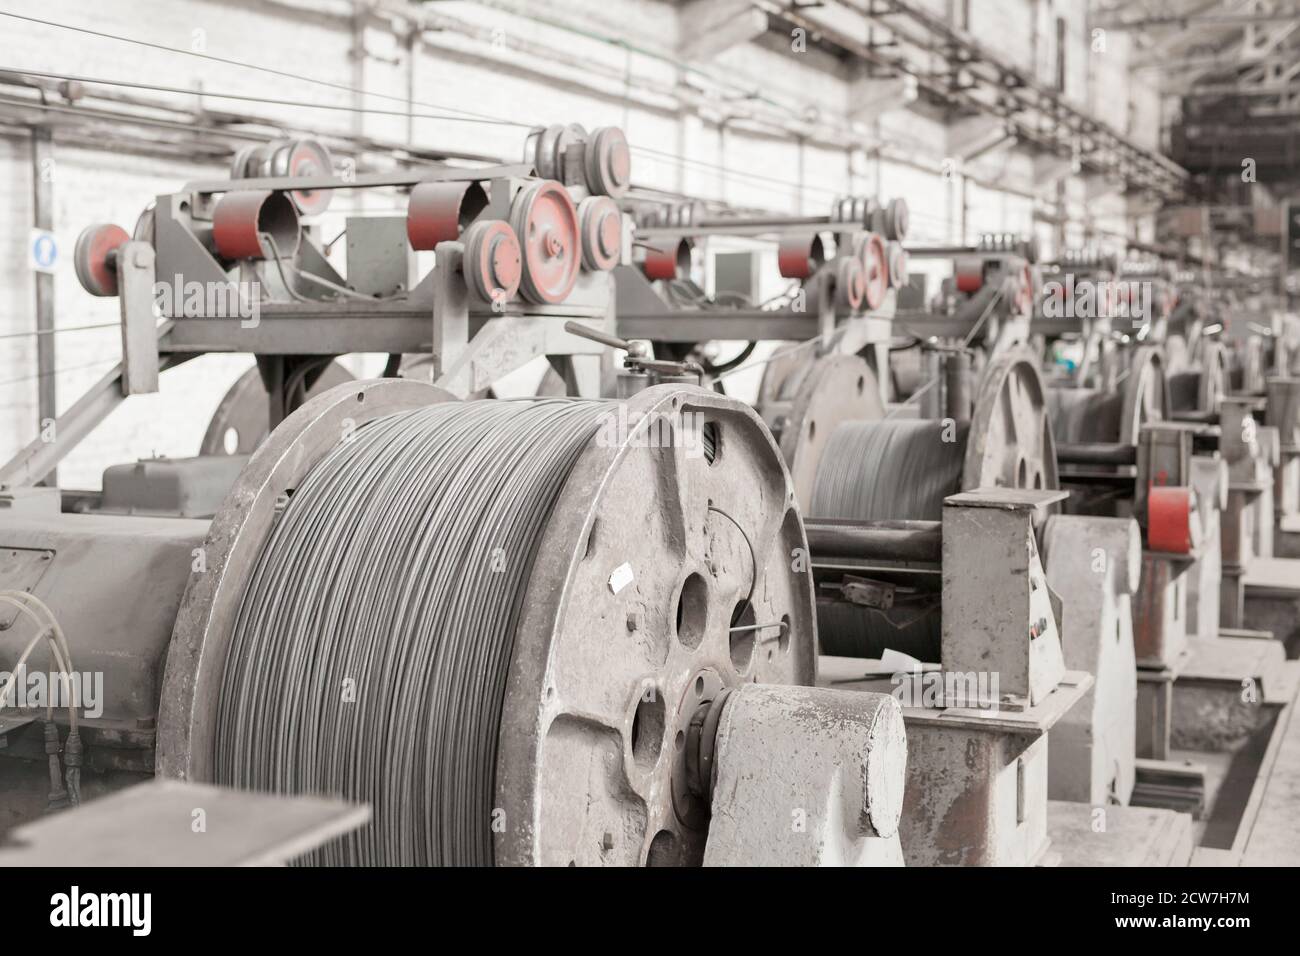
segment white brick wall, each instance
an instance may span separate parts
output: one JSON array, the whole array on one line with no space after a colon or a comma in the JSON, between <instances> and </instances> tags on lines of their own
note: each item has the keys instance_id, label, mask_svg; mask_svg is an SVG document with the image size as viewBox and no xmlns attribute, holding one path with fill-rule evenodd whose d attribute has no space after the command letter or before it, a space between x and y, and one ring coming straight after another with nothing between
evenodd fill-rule
<instances>
[{"instance_id":1,"label":"white brick wall","mask_svg":"<svg viewBox=\"0 0 1300 956\"><path fill-rule=\"evenodd\" d=\"M906 196L913 210L913 233L921 242L959 239L958 190L931 169L764 137L670 114L663 94L687 77L654 51L671 50L686 24L679 21L679 5L661 0L561 0L526 5L535 18L517 16L518 0L427 4L424 9L475 24L481 38L450 31L430 33L414 64L414 99L534 123L579 121L588 126L623 124L634 145L689 157L691 165L636 152L634 162L638 183L777 210L822 211L838 193L867 192ZM9 11L228 57L349 86L356 83L347 0L96 0L10 0ZM232 66L0 17L0 67L63 72L320 103L349 104L351 93ZM107 134L102 151L57 146L55 226L64 254L56 280L56 322L63 327L116 319L116 302L87 296L76 283L69 258L77 234L87 223L109 221L129 227L152 196L219 169L121 153ZM160 395L132 398L64 462L60 480L69 487L97 487L105 465L149 454L192 455L221 394L251 360L245 356L210 356L165 374ZM1126 39L1112 34L1103 57L1088 54L1084 5L1068 0L972 0L971 32L1028 67L1045 68L1029 39L1035 22L1054 25L1057 14L1070 20L1069 95L1083 106L1091 94L1110 122L1124 128L1130 91ZM854 75L816 53L793 57L770 39L725 51L708 68L773 102L814 107L837 119L847 106ZM35 296L25 250L33 213L28 141L0 132L0 309L0 334L32 329ZM1008 189L968 189L970 232L1030 229L1032 164L1020 154L1001 152L976 165L979 176L1004 183ZM36 435L34 339L0 339L0 459ZM58 336L59 400L63 409L109 368L118 355L118 335L111 329ZM208 103L327 131L356 129L398 141L407 138L407 118L212 100ZM414 141L510 157L518 155L524 132L516 128L416 118ZM383 26L368 26L360 82L370 92L405 97L410 74L404 44ZM942 123L905 111L887 114L861 144L870 147L875 137L931 166L942 158L946 136ZM632 50L536 20L579 14L594 33L626 35ZM1155 143L1155 97L1148 94L1136 109L1135 135ZM336 200L336 218L347 208L396 208L394 200L380 196ZM1123 229L1121 202L1104 207L1108 224ZM402 103L371 96L368 106L401 110ZM1085 212L1076 186L1076 213Z\"/></svg>"}]
</instances>

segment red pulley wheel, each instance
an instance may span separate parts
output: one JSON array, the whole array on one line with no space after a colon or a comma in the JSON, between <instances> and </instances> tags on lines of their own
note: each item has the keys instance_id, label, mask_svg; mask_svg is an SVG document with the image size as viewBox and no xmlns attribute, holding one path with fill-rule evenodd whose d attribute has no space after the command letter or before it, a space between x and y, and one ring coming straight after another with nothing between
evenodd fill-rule
<instances>
[{"instance_id":1,"label":"red pulley wheel","mask_svg":"<svg viewBox=\"0 0 1300 956\"><path fill-rule=\"evenodd\" d=\"M591 196L582 200L577 207L581 229L583 265L590 271L608 271L618 264L622 246L622 215L616 203L607 196Z\"/></svg>"},{"instance_id":2,"label":"red pulley wheel","mask_svg":"<svg viewBox=\"0 0 1300 956\"><path fill-rule=\"evenodd\" d=\"M564 301L576 282L581 262L580 232L576 208L567 190L559 182L544 180L527 185L515 196L511 206L510 223L518 238L522 250L523 264L520 290L524 299L537 304L554 304Z\"/></svg>"},{"instance_id":3,"label":"red pulley wheel","mask_svg":"<svg viewBox=\"0 0 1300 956\"><path fill-rule=\"evenodd\" d=\"M289 148L286 158L288 177L310 177L331 176L333 172L332 159L324 145L313 139L299 139ZM327 209L333 197L333 191L325 189L292 191L289 195L303 216L319 215Z\"/></svg>"},{"instance_id":4,"label":"red pulley wheel","mask_svg":"<svg viewBox=\"0 0 1300 956\"><path fill-rule=\"evenodd\" d=\"M883 239L877 233L869 233L861 244L861 255L864 272L865 290L864 300L868 310L875 310L883 304L889 288L889 268L886 248Z\"/></svg>"},{"instance_id":5,"label":"red pulley wheel","mask_svg":"<svg viewBox=\"0 0 1300 956\"><path fill-rule=\"evenodd\" d=\"M522 257L518 238L506 222L499 220L482 220L472 224L465 232L463 270L468 287L482 300L491 303L505 303L514 297L519 288L522 270Z\"/></svg>"},{"instance_id":6,"label":"red pulley wheel","mask_svg":"<svg viewBox=\"0 0 1300 956\"><path fill-rule=\"evenodd\" d=\"M116 250L130 238L124 229L114 224L97 224L85 228L79 236L74 249L74 266L77 277L84 289L92 295L108 297L118 295L118 277L116 267Z\"/></svg>"}]
</instances>

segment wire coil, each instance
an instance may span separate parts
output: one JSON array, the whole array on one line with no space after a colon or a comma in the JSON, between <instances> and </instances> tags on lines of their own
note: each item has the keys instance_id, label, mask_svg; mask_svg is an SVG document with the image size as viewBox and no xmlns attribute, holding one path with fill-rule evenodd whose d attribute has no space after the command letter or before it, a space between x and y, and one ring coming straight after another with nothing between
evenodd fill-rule
<instances>
[{"instance_id":1,"label":"wire coil","mask_svg":"<svg viewBox=\"0 0 1300 956\"><path fill-rule=\"evenodd\" d=\"M565 479L596 430L608 404L582 401L481 402L436 404L376 419L332 450L293 491L254 568L234 627L217 714L216 782L254 790L332 794L372 804L372 825L320 849L303 861L322 864L485 865L492 863L492 807L498 732L517 623L540 538Z\"/></svg>"},{"instance_id":2,"label":"wire coil","mask_svg":"<svg viewBox=\"0 0 1300 956\"><path fill-rule=\"evenodd\" d=\"M815 517L860 520L941 520L943 499L961 490L969 423L897 419L874 422L849 422L839 425L829 440L818 467L811 512ZM899 591L893 608L885 612L838 602L818 602L818 630L824 654L878 658L886 648L894 648L925 661L938 661L940 646L940 620L937 595L925 591L911 594Z\"/></svg>"}]
</instances>

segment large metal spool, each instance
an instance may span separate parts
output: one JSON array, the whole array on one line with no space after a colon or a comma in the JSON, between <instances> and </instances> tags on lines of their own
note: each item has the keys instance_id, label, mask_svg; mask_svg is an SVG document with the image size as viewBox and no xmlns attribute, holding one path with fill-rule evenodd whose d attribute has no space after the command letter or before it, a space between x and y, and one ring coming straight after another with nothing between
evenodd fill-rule
<instances>
[{"instance_id":1,"label":"large metal spool","mask_svg":"<svg viewBox=\"0 0 1300 956\"><path fill-rule=\"evenodd\" d=\"M980 487L1058 488L1055 446L1043 387L1034 358L1025 349L1016 349L991 360L980 380L971 421L898 419L840 424L821 454L809 513L815 517L864 521L940 520L946 496ZM939 660L940 622L937 591L922 589L900 591L893 608L885 612L838 603L819 604L817 620L824 654L878 658L889 647L929 662Z\"/></svg>"},{"instance_id":2,"label":"large metal spool","mask_svg":"<svg viewBox=\"0 0 1300 956\"><path fill-rule=\"evenodd\" d=\"M790 557L807 544L779 452L752 409L711 391L673 386L653 387L624 402L458 402L427 384L388 379L343 385L307 402L274 431L253 457L212 524L205 546L207 571L191 576L178 616L165 674L157 739L160 775L210 781L247 756L281 746L275 789L325 790L370 800L377 814L361 841L333 844L323 858L385 863L671 864L699 862L708 831L708 814L685 769L690 720L725 688L748 682L810 684L815 672L811 578ZM267 695L267 718L250 721L250 693L299 669L298 694L314 716L303 737L276 734L299 719ZM402 708L415 722L386 735L360 735L341 696L342 677L356 676L355 707ZM306 609L293 631L248 629L254 610L273 623L273 604L296 597ZM425 560L402 563L409 541L399 534L369 541L363 530L392 523L431 542ZM462 708L461 735L420 734L435 706ZM558 480L541 496L522 495L513 475L535 462ZM451 597L425 617L391 618L392 607L415 607L435 584ZM350 489L350 468L380 450L391 467L369 475L375 483ZM532 547L491 547L517 517L529 519ZM362 650L391 669L345 675L331 664L355 660ZM432 551L437 542L465 537L476 547L440 563ZM501 492L474 515L460 498L504 480ZM441 642L456 609L455 627L479 639L459 649ZM382 753L372 776L339 777L340 769ZM314 548L355 534L341 561L329 561ZM361 572L394 562L380 588L359 588ZM510 432L527 437L529 450L489 455ZM267 632L294 636L293 648L256 643ZM771 622L784 626L731 633L730 627ZM433 460L443 481L412 465ZM233 647L257 652L231 659Z\"/></svg>"},{"instance_id":3,"label":"large metal spool","mask_svg":"<svg viewBox=\"0 0 1300 956\"><path fill-rule=\"evenodd\" d=\"M199 455L250 455L269 435L269 395L258 369L252 366L226 392L209 422L200 446ZM353 380L352 374L337 362L331 361L312 378L304 369L304 378L301 386L304 400L308 400L342 383Z\"/></svg>"},{"instance_id":4,"label":"large metal spool","mask_svg":"<svg viewBox=\"0 0 1300 956\"><path fill-rule=\"evenodd\" d=\"M883 418L884 412L875 375L863 359L854 355L828 354L808 359L802 355L783 356L768 363L760 390L759 410L776 438L791 475L797 501L805 512L811 505L818 464L828 442L840 424L851 421L874 421Z\"/></svg>"},{"instance_id":5,"label":"large metal spool","mask_svg":"<svg viewBox=\"0 0 1300 956\"><path fill-rule=\"evenodd\" d=\"M1210 340L1202 343L1192 365L1184 370L1168 376L1171 410L1175 412L1192 413L1207 415L1216 411L1222 398L1228 394L1229 370L1228 354L1222 343Z\"/></svg>"},{"instance_id":6,"label":"large metal spool","mask_svg":"<svg viewBox=\"0 0 1300 956\"><path fill-rule=\"evenodd\" d=\"M1048 394L1056 440L1061 443L1118 443L1136 445L1141 427L1148 423L1167 419L1170 409L1169 390L1160 351L1151 345L1135 350L1120 391L1109 391L1092 388L1052 388Z\"/></svg>"}]
</instances>

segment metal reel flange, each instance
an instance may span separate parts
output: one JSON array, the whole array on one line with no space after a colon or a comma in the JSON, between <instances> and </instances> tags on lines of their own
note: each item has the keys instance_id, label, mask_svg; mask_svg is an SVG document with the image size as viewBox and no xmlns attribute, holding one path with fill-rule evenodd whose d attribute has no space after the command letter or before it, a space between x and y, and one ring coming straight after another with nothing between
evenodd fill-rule
<instances>
[{"instance_id":1,"label":"metal reel flange","mask_svg":"<svg viewBox=\"0 0 1300 956\"><path fill-rule=\"evenodd\" d=\"M231 455L250 454L258 448L268 435L268 392L258 369L255 365L244 372L229 388L210 420L200 445L199 455ZM355 380L354 376L342 365L335 361L329 364L306 393L309 400L338 385Z\"/></svg>"},{"instance_id":2,"label":"metal reel flange","mask_svg":"<svg viewBox=\"0 0 1300 956\"><path fill-rule=\"evenodd\" d=\"M554 508L535 562L516 639L499 740L495 789L505 825L494 837L497 865L698 864L707 838L705 803L689 801L687 758L691 725L723 689L746 682L810 684L815 674L812 582L793 552L807 545L780 453L753 409L716 392L666 384L645 390L625 404L611 404L610 433L598 432L576 463ZM788 626L732 632L730 627L783 622Z\"/></svg>"},{"instance_id":3,"label":"metal reel flange","mask_svg":"<svg viewBox=\"0 0 1300 956\"><path fill-rule=\"evenodd\" d=\"M506 222L499 220L487 220L473 223L466 232L464 238L463 272L468 286L474 295L483 301L495 304L509 302L519 290L522 270L522 256L518 238Z\"/></svg>"},{"instance_id":4,"label":"metal reel flange","mask_svg":"<svg viewBox=\"0 0 1300 956\"><path fill-rule=\"evenodd\" d=\"M215 743L214 735L220 688L234 623L253 569L275 522L278 507L309 472L335 446L348 440L355 430L376 418L438 402L457 400L451 394L426 383L390 378L344 384L307 401L280 424L254 453L212 521L203 546L206 570L191 575L179 608L163 676L157 735L157 773L161 776L194 781L211 781Z\"/></svg>"},{"instance_id":5,"label":"metal reel flange","mask_svg":"<svg viewBox=\"0 0 1300 956\"><path fill-rule=\"evenodd\" d=\"M884 241L879 234L869 232L861 242L860 248L865 280L865 292L864 297L867 309L874 310L882 306L890 287L888 255Z\"/></svg>"},{"instance_id":6,"label":"metal reel flange","mask_svg":"<svg viewBox=\"0 0 1300 956\"><path fill-rule=\"evenodd\" d=\"M1200 363L1200 376L1198 394L1198 411L1209 412L1217 410L1222 399L1228 394L1229 370L1229 359L1227 350L1221 342L1211 340L1205 342L1201 350Z\"/></svg>"},{"instance_id":7,"label":"metal reel flange","mask_svg":"<svg viewBox=\"0 0 1300 956\"><path fill-rule=\"evenodd\" d=\"M564 301L576 282L581 262L580 230L576 208L568 192L559 182L544 180L525 186L514 198L510 212L510 223L519 240L523 255L523 265L520 291L525 299L536 304L554 304Z\"/></svg>"},{"instance_id":8,"label":"metal reel flange","mask_svg":"<svg viewBox=\"0 0 1300 956\"><path fill-rule=\"evenodd\" d=\"M581 230L583 266L590 271L609 271L620 262L623 228L623 218L617 204L607 196L589 196L578 203L578 216Z\"/></svg>"},{"instance_id":9,"label":"metal reel flange","mask_svg":"<svg viewBox=\"0 0 1300 956\"><path fill-rule=\"evenodd\" d=\"M587 142L584 158L584 172L588 189L594 194L617 198L626 194L631 184L631 163L630 150L624 131L617 127L603 127L595 130Z\"/></svg>"},{"instance_id":10,"label":"metal reel flange","mask_svg":"<svg viewBox=\"0 0 1300 956\"><path fill-rule=\"evenodd\" d=\"M73 261L76 275L83 288L93 296L112 297L118 294L118 278L116 265L117 249L131 239L125 230L114 224L94 224L83 229L76 242Z\"/></svg>"},{"instance_id":11,"label":"metal reel flange","mask_svg":"<svg viewBox=\"0 0 1300 956\"><path fill-rule=\"evenodd\" d=\"M785 377L773 390L773 395L760 406L760 412L772 430L789 469L799 505L806 512L811 506L817 471L825 447L837 427L846 421L879 421L885 416L875 375L864 359L856 355L828 354L799 362L787 368Z\"/></svg>"},{"instance_id":12,"label":"metal reel flange","mask_svg":"<svg viewBox=\"0 0 1300 956\"><path fill-rule=\"evenodd\" d=\"M1118 439L1121 443L1136 446L1141 427L1148 423L1167 419L1170 413L1170 397L1160 349L1156 346L1142 346L1134 351L1128 374L1124 383L1123 402Z\"/></svg>"},{"instance_id":13,"label":"metal reel flange","mask_svg":"<svg viewBox=\"0 0 1300 956\"><path fill-rule=\"evenodd\" d=\"M986 366L978 387L963 465L962 490L985 487L1055 489L1059 487L1055 446L1045 389L1033 353L1023 346L1002 352Z\"/></svg>"}]
</instances>

